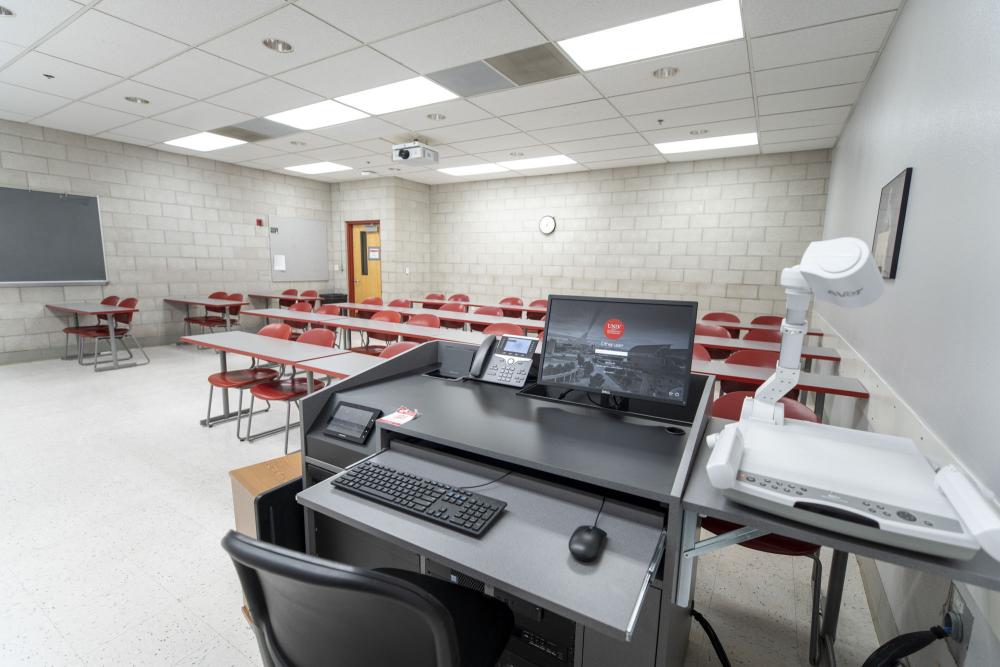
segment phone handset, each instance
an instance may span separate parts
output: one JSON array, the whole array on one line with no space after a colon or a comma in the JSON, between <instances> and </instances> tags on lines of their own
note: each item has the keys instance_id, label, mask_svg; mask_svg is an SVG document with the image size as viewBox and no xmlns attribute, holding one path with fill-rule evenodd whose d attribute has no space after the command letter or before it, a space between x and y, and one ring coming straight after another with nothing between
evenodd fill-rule
<instances>
[{"instance_id":1,"label":"phone handset","mask_svg":"<svg viewBox=\"0 0 1000 667\"><path fill-rule=\"evenodd\" d=\"M491 334L484 339L474 356L471 365L469 376L475 378L481 378L486 370L486 365L491 355L491 353L496 342L496 336Z\"/></svg>"}]
</instances>

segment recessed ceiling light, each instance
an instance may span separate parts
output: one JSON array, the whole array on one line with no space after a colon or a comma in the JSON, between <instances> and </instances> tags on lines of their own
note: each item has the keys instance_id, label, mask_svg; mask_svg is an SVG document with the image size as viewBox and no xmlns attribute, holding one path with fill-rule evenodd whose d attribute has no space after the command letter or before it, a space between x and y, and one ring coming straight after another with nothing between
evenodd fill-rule
<instances>
[{"instance_id":1,"label":"recessed ceiling light","mask_svg":"<svg viewBox=\"0 0 1000 667\"><path fill-rule=\"evenodd\" d=\"M289 43L283 40L276 38L267 38L262 40L262 44L267 48L282 54L288 53L292 53L294 50L293 46Z\"/></svg>"},{"instance_id":2,"label":"recessed ceiling light","mask_svg":"<svg viewBox=\"0 0 1000 667\"><path fill-rule=\"evenodd\" d=\"M583 71L587 71L742 38L743 32L739 0L719 0L705 4L557 42Z\"/></svg>"},{"instance_id":3,"label":"recessed ceiling light","mask_svg":"<svg viewBox=\"0 0 1000 667\"><path fill-rule=\"evenodd\" d=\"M654 144L656 148L663 154L672 154L746 146L754 146L758 144L758 137L756 132L698 139L667 142Z\"/></svg>"},{"instance_id":4,"label":"recessed ceiling light","mask_svg":"<svg viewBox=\"0 0 1000 667\"><path fill-rule=\"evenodd\" d=\"M129 102L135 104L146 105L151 104L149 100L141 97L133 96L126 96L124 99Z\"/></svg>"},{"instance_id":5,"label":"recessed ceiling light","mask_svg":"<svg viewBox=\"0 0 1000 667\"><path fill-rule=\"evenodd\" d=\"M427 119L434 121L441 121L446 119L446 116L444 114L436 113L431 113L426 115Z\"/></svg>"},{"instance_id":6,"label":"recessed ceiling light","mask_svg":"<svg viewBox=\"0 0 1000 667\"><path fill-rule=\"evenodd\" d=\"M485 163L487 164L471 165L438 169L439 172L454 176L467 176L502 172L509 171L506 168L494 163Z\"/></svg>"},{"instance_id":7,"label":"recessed ceiling light","mask_svg":"<svg viewBox=\"0 0 1000 667\"><path fill-rule=\"evenodd\" d=\"M236 146L247 142L209 132L200 133L164 142L165 144L198 151L206 152Z\"/></svg>"},{"instance_id":8,"label":"recessed ceiling light","mask_svg":"<svg viewBox=\"0 0 1000 667\"><path fill-rule=\"evenodd\" d=\"M291 143L290 144L294 146L304 146L308 145L303 141L293 140L289 142Z\"/></svg>"},{"instance_id":9,"label":"recessed ceiling light","mask_svg":"<svg viewBox=\"0 0 1000 667\"><path fill-rule=\"evenodd\" d=\"M675 76L679 73L679 68L675 67L662 67L653 71L652 74L655 78L664 79L671 78Z\"/></svg>"},{"instance_id":10,"label":"recessed ceiling light","mask_svg":"<svg viewBox=\"0 0 1000 667\"><path fill-rule=\"evenodd\" d=\"M266 116L268 120L280 123L304 130L310 130L343 123L367 117L366 113L348 107L331 100L316 103Z\"/></svg>"},{"instance_id":11,"label":"recessed ceiling light","mask_svg":"<svg viewBox=\"0 0 1000 667\"><path fill-rule=\"evenodd\" d=\"M370 114L383 114L416 107L457 98L458 96L423 76L410 79L335 98L339 102L358 108Z\"/></svg>"},{"instance_id":12,"label":"recessed ceiling light","mask_svg":"<svg viewBox=\"0 0 1000 667\"><path fill-rule=\"evenodd\" d=\"M4 6L0 5L0 16L14 16L14 12L8 8Z\"/></svg>"},{"instance_id":13,"label":"recessed ceiling light","mask_svg":"<svg viewBox=\"0 0 1000 667\"><path fill-rule=\"evenodd\" d=\"M693 130L689 131L689 134L695 136L699 136L703 135L708 134L709 130L705 129L695 129L697 130Z\"/></svg>"},{"instance_id":14,"label":"recessed ceiling light","mask_svg":"<svg viewBox=\"0 0 1000 667\"><path fill-rule=\"evenodd\" d=\"M513 157L521 157L525 154L524 153L520 151L512 151L508 154Z\"/></svg>"},{"instance_id":15,"label":"recessed ceiling light","mask_svg":"<svg viewBox=\"0 0 1000 667\"><path fill-rule=\"evenodd\" d=\"M286 170L292 171L305 174L320 174L340 171L351 170L351 167L330 162L329 161L320 162L300 165L295 166L285 167Z\"/></svg>"},{"instance_id":16,"label":"recessed ceiling light","mask_svg":"<svg viewBox=\"0 0 1000 667\"><path fill-rule=\"evenodd\" d=\"M554 155L543 157L500 162L499 165L512 170L523 170L576 164L576 161L564 155Z\"/></svg>"},{"instance_id":17,"label":"recessed ceiling light","mask_svg":"<svg viewBox=\"0 0 1000 667\"><path fill-rule=\"evenodd\" d=\"M367 170L363 170L361 173L362 176L369 176L376 175L374 171Z\"/></svg>"}]
</instances>

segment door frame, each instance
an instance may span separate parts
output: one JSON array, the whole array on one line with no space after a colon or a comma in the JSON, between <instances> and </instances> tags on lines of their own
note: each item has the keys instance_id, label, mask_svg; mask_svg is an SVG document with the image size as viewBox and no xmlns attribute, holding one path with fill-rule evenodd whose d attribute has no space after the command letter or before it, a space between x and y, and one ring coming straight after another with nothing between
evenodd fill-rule
<instances>
[{"instance_id":1,"label":"door frame","mask_svg":"<svg viewBox=\"0 0 1000 667\"><path fill-rule=\"evenodd\" d=\"M346 238L346 258L347 276L348 302L354 302L355 298L355 290L353 276L354 267L353 252L354 248L353 235L353 228L358 225L373 226L378 227L380 232L380 220L356 220L345 222Z\"/></svg>"}]
</instances>

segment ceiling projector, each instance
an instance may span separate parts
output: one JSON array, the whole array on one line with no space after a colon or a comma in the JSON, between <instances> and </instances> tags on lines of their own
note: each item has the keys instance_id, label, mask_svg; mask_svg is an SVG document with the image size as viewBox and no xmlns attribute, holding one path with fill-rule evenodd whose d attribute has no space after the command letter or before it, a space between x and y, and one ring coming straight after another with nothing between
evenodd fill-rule
<instances>
[{"instance_id":1,"label":"ceiling projector","mask_svg":"<svg viewBox=\"0 0 1000 667\"><path fill-rule=\"evenodd\" d=\"M393 162L401 162L407 165L432 165L438 163L438 152L423 143L415 141L402 144L397 144L392 146L392 158Z\"/></svg>"}]
</instances>

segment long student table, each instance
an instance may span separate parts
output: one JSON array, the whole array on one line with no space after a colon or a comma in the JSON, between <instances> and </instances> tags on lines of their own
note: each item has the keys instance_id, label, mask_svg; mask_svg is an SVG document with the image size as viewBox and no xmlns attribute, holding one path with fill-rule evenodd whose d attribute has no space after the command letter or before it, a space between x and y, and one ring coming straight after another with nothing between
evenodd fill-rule
<instances>
[{"instance_id":1,"label":"long student table","mask_svg":"<svg viewBox=\"0 0 1000 667\"><path fill-rule=\"evenodd\" d=\"M185 320L191 316L191 306L200 306L206 308L206 316L208 307L217 307L228 308L237 305L246 305L250 303L245 299L239 302L233 300L204 297L164 297L163 302L177 305L181 305L185 307ZM227 312L223 312L225 325L227 331L231 330L231 322ZM190 324L187 324L188 331L190 334Z\"/></svg>"},{"instance_id":2,"label":"long student table","mask_svg":"<svg viewBox=\"0 0 1000 667\"><path fill-rule=\"evenodd\" d=\"M547 312L547 307L523 305L479 302L457 302L469 306L475 307L490 306L499 307L508 310L519 310L527 313L544 314ZM413 298L415 299L408 299L414 303L421 303L425 305L433 305L440 306L449 303L456 303L455 301L443 300Z\"/></svg>"},{"instance_id":3,"label":"long student table","mask_svg":"<svg viewBox=\"0 0 1000 667\"><path fill-rule=\"evenodd\" d=\"M334 326L342 332L341 346L346 348L348 344L348 331L364 331L370 333L389 335L422 341L431 340L438 340L451 341L479 345L487 335L480 332L468 331L438 327L426 327L401 323L388 322L363 318L357 318L333 316L326 324Z\"/></svg>"},{"instance_id":4,"label":"long student table","mask_svg":"<svg viewBox=\"0 0 1000 667\"><path fill-rule=\"evenodd\" d=\"M743 331L752 331L756 330L763 331L781 331L780 325L741 323L715 320L701 319L697 323L707 325L716 325L728 329L737 329ZM822 330L810 328L807 332L805 336L814 336L822 338L825 334Z\"/></svg>"},{"instance_id":5,"label":"long student table","mask_svg":"<svg viewBox=\"0 0 1000 667\"><path fill-rule=\"evenodd\" d=\"M58 313L65 313L74 315L74 327L80 327L79 319L80 315L94 316L103 315L107 316L107 327L111 350L111 362L99 362L96 353L94 359L95 371L115 370L140 365L136 362L124 363L119 362L117 350L117 339L115 335L116 321L114 315L133 313L138 312L138 308L129 308L100 304L76 303L69 303L65 304L47 304L46 307L51 311ZM111 363L111 368L101 368L98 363Z\"/></svg>"},{"instance_id":6,"label":"long student table","mask_svg":"<svg viewBox=\"0 0 1000 667\"><path fill-rule=\"evenodd\" d=\"M280 301L306 302L319 303L322 299L318 296L307 296L269 293L251 293L247 296L252 299L262 299L267 307L271 300Z\"/></svg>"},{"instance_id":7,"label":"long student table","mask_svg":"<svg viewBox=\"0 0 1000 667\"><path fill-rule=\"evenodd\" d=\"M331 357L325 357L294 364L295 368L307 372L308 386L312 388L313 376L316 373L337 379L343 379L363 372L383 362L382 358L376 356L357 353L348 351Z\"/></svg>"},{"instance_id":8,"label":"long student table","mask_svg":"<svg viewBox=\"0 0 1000 667\"><path fill-rule=\"evenodd\" d=\"M702 336L696 335L694 339L695 343L711 349L738 350L752 350L780 352L780 343L774 343L741 339L724 338L711 336ZM817 346L803 346L801 355L803 359L809 360L813 359L837 362L841 361L841 357L835 349Z\"/></svg>"},{"instance_id":9,"label":"long student table","mask_svg":"<svg viewBox=\"0 0 1000 667\"><path fill-rule=\"evenodd\" d=\"M403 315L430 314L437 316L442 322L457 322L466 325L473 324L488 325L503 323L512 324L530 332L543 330L545 326L545 321L487 315L478 315L471 313L465 313L413 307L409 308L388 306L372 304L363 304L347 302L334 304L343 310L380 311L385 310L396 311Z\"/></svg>"},{"instance_id":10,"label":"long student table","mask_svg":"<svg viewBox=\"0 0 1000 667\"><path fill-rule=\"evenodd\" d=\"M272 319L299 324L319 325L329 323L340 316L312 312L296 311L290 309L278 308L265 308L263 309L250 309L242 312L243 315Z\"/></svg>"},{"instance_id":11,"label":"long student table","mask_svg":"<svg viewBox=\"0 0 1000 667\"><path fill-rule=\"evenodd\" d=\"M286 340L240 331L229 331L214 333L183 336L180 341L203 347L208 347L219 351L220 372L227 372L227 353L233 353L283 365L292 365L301 362L343 354L344 350ZM201 420L201 425L208 426L235 419L240 415L230 411L228 394L228 390L223 390L223 414ZM244 409L243 414L249 412Z\"/></svg>"}]
</instances>

